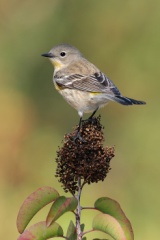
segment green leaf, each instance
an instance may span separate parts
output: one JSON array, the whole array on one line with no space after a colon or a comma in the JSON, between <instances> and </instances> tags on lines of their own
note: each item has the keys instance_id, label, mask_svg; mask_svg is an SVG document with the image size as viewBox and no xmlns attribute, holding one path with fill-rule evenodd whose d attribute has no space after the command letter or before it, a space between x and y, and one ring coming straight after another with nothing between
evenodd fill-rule
<instances>
[{"instance_id":1,"label":"green leaf","mask_svg":"<svg viewBox=\"0 0 160 240\"><path fill-rule=\"evenodd\" d=\"M46 222L47 226L50 226L51 223L57 220L60 216L69 211L74 211L77 206L77 199L73 197L71 198L67 198L63 196L60 196L60 197L56 199L51 208L47 217Z\"/></svg>"},{"instance_id":2,"label":"green leaf","mask_svg":"<svg viewBox=\"0 0 160 240\"><path fill-rule=\"evenodd\" d=\"M47 186L43 187L38 189L27 197L27 199L25 200L20 208L17 218L17 228L20 234L21 233L22 233L30 221L37 212L49 203L53 201L59 196L58 192L54 189L50 187L45 187Z\"/></svg>"},{"instance_id":3,"label":"green leaf","mask_svg":"<svg viewBox=\"0 0 160 240\"><path fill-rule=\"evenodd\" d=\"M48 227L47 227L45 222L40 222L32 226L26 230L19 236L18 240L44 240L55 237L63 237L63 230L60 225L55 222L51 225Z\"/></svg>"},{"instance_id":4,"label":"green leaf","mask_svg":"<svg viewBox=\"0 0 160 240\"><path fill-rule=\"evenodd\" d=\"M102 231L110 235L111 236L116 240L133 240L134 238L133 232L131 224L125 215L120 206L118 202L109 198L104 197L99 199L95 202L95 208L100 211L102 212L102 213L96 216L93 221L93 229Z\"/></svg>"},{"instance_id":5,"label":"green leaf","mask_svg":"<svg viewBox=\"0 0 160 240\"><path fill-rule=\"evenodd\" d=\"M69 224L66 237L68 238L66 239L72 240L76 240L77 238L76 228L73 222L74 221L70 221L70 224Z\"/></svg>"},{"instance_id":6,"label":"green leaf","mask_svg":"<svg viewBox=\"0 0 160 240\"><path fill-rule=\"evenodd\" d=\"M67 239L72 240L76 240L77 239L77 235L76 228L73 222L74 221L70 221L70 222L67 232L67 236L66 234ZM83 224L81 224L81 230L83 233L85 225ZM82 240L86 240L86 237L85 237L83 238L82 239Z\"/></svg>"},{"instance_id":7,"label":"green leaf","mask_svg":"<svg viewBox=\"0 0 160 240\"><path fill-rule=\"evenodd\" d=\"M85 224L81 224L80 227L81 225L81 230L83 233L85 226Z\"/></svg>"}]
</instances>

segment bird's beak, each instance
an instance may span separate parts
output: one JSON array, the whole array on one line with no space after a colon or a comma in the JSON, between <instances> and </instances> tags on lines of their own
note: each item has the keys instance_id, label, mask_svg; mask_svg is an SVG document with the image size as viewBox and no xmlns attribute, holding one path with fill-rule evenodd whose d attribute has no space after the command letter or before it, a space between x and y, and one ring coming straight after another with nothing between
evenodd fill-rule
<instances>
[{"instance_id":1,"label":"bird's beak","mask_svg":"<svg viewBox=\"0 0 160 240\"><path fill-rule=\"evenodd\" d=\"M41 56L51 58L55 56L51 53L49 52L47 53L41 54Z\"/></svg>"}]
</instances>

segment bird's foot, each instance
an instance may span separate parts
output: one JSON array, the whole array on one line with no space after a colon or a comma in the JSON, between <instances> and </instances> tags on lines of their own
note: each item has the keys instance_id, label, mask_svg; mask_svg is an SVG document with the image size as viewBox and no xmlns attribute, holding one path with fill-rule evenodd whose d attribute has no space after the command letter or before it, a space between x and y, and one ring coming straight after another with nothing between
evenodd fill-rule
<instances>
[{"instance_id":1,"label":"bird's foot","mask_svg":"<svg viewBox=\"0 0 160 240\"><path fill-rule=\"evenodd\" d=\"M76 135L72 137L73 141L76 142L77 142L78 139L80 142L88 142L83 138L82 137L80 133L80 131L77 131Z\"/></svg>"}]
</instances>

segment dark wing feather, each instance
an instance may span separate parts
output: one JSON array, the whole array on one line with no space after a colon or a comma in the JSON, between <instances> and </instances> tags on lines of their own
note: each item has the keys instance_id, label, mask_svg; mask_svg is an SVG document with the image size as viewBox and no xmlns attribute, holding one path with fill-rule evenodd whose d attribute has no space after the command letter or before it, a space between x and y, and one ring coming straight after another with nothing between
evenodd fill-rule
<instances>
[{"instance_id":1,"label":"dark wing feather","mask_svg":"<svg viewBox=\"0 0 160 240\"><path fill-rule=\"evenodd\" d=\"M56 78L56 76L54 77L57 84L58 84L66 88L76 89L82 91L95 92L106 93L112 95L120 95L120 92L110 79L102 73L100 72L95 73L95 74L88 76L77 74L71 75L67 77L65 76Z\"/></svg>"}]
</instances>

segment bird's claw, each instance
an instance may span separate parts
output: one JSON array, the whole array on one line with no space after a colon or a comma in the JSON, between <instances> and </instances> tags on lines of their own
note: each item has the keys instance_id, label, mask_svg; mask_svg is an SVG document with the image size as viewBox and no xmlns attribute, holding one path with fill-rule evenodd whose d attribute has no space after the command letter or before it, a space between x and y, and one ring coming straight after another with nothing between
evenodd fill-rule
<instances>
[{"instance_id":1,"label":"bird's claw","mask_svg":"<svg viewBox=\"0 0 160 240\"><path fill-rule=\"evenodd\" d=\"M73 140L75 143L78 139L80 142L88 142L86 140L82 138L80 132L78 130L76 134L73 138Z\"/></svg>"}]
</instances>

